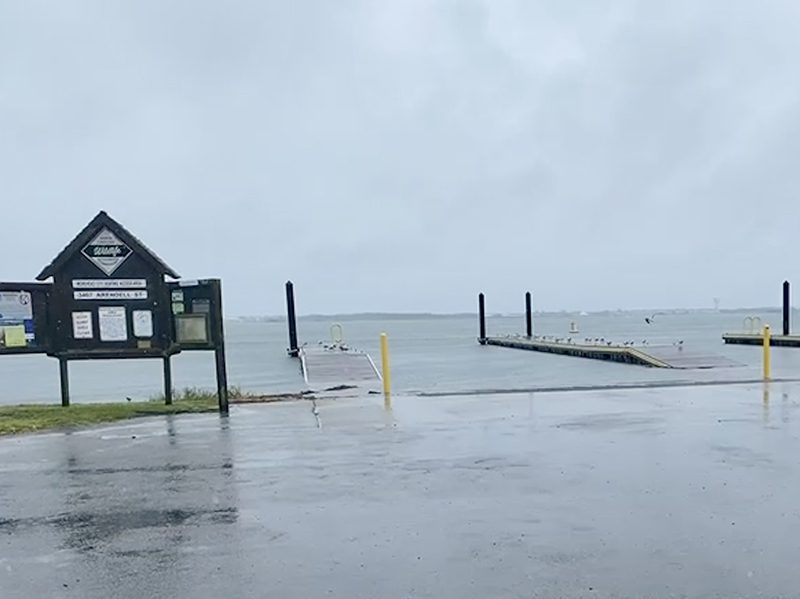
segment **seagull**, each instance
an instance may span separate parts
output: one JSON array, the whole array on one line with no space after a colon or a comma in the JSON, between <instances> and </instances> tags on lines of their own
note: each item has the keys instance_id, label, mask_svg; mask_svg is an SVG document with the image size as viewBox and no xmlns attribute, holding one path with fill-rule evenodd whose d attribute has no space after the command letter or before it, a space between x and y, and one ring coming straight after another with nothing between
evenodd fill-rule
<instances>
[{"instance_id":1,"label":"seagull","mask_svg":"<svg viewBox=\"0 0 800 599\"><path fill-rule=\"evenodd\" d=\"M655 317L660 315L664 315L666 313L660 312L656 312L649 317L645 317L645 323L649 325L654 323Z\"/></svg>"}]
</instances>

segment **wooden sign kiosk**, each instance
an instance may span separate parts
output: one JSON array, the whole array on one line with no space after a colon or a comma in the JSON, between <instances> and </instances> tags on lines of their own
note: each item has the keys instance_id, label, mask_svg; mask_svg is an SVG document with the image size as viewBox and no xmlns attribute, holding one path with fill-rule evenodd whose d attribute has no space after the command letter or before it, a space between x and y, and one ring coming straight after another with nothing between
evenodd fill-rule
<instances>
[{"instance_id":1,"label":"wooden sign kiosk","mask_svg":"<svg viewBox=\"0 0 800 599\"><path fill-rule=\"evenodd\" d=\"M11 343L0 344L0 353L45 353L59 360L62 406L69 406L69 360L160 358L163 362L165 400L172 403L171 357L183 351L214 350L216 355L217 387L220 411L227 414L228 405L222 310L221 284L218 279L181 281L178 274L130 232L104 212L100 212L38 275L37 280L52 283L32 284L0 283L0 292L29 294L20 297L30 299L34 309L30 311L19 310L21 316L29 316L30 324L25 321L10 333ZM35 333L33 342L22 347L20 326Z\"/></svg>"}]
</instances>

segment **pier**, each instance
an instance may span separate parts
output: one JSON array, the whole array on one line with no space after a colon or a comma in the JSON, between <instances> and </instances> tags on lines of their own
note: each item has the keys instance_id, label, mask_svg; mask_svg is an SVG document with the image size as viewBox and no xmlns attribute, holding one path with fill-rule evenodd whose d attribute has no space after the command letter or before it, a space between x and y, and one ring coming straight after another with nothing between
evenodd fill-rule
<instances>
[{"instance_id":1,"label":"pier","mask_svg":"<svg viewBox=\"0 0 800 599\"><path fill-rule=\"evenodd\" d=\"M367 383L381 382L383 378L369 354L350 347L344 343L342 326L336 323L331 326L331 343L321 342L315 345L299 345L295 303L294 286L290 280L285 284L287 307L287 319L289 338L289 347L286 351L290 357L299 358L303 377L307 385L337 385L356 386ZM384 362L384 372L388 372L388 364ZM389 358L384 350L384 361Z\"/></svg>"},{"instance_id":2,"label":"pier","mask_svg":"<svg viewBox=\"0 0 800 599\"><path fill-rule=\"evenodd\" d=\"M487 337L484 344L495 346L561 355L659 368L686 369L702 369L738 366L739 364L722 356L698 353L683 349L682 345L633 346L609 344L601 345L560 341L552 341L538 338L514 337Z\"/></svg>"},{"instance_id":3,"label":"pier","mask_svg":"<svg viewBox=\"0 0 800 599\"><path fill-rule=\"evenodd\" d=\"M682 369L703 369L738 366L742 365L721 355L695 352L685 347L682 341L669 345L653 345L625 343L616 343L602 339L588 340L581 341L572 336L564 338L550 338L533 335L531 295L528 291L525 296L525 324L526 336L489 337L486 333L485 298L483 292L478 295L479 334L478 341L481 345L486 345L613 362L657 368ZM571 331L577 333L577 327L572 322Z\"/></svg>"},{"instance_id":4,"label":"pier","mask_svg":"<svg viewBox=\"0 0 800 599\"><path fill-rule=\"evenodd\" d=\"M769 334L769 346L786 347L800 347L800 335L791 335L791 310L790 287L789 281L784 281L782 288L782 334ZM723 333L722 338L725 344L751 345L765 345L765 328L759 316L749 316L744 319L742 332Z\"/></svg>"},{"instance_id":5,"label":"pier","mask_svg":"<svg viewBox=\"0 0 800 599\"><path fill-rule=\"evenodd\" d=\"M721 336L725 344L751 345L763 346L764 340L763 333L757 332L748 332L744 333L726 333ZM770 345L780 347L800 347L800 335L793 335L770 335Z\"/></svg>"}]
</instances>

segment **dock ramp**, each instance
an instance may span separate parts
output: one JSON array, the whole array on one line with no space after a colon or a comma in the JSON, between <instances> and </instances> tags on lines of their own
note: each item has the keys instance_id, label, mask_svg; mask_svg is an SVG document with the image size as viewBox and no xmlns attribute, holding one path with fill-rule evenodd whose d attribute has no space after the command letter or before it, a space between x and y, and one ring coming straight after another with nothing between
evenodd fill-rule
<instances>
[{"instance_id":1,"label":"dock ramp","mask_svg":"<svg viewBox=\"0 0 800 599\"><path fill-rule=\"evenodd\" d=\"M380 375L370 355L365 352L334 346L330 348L302 348L299 353L305 382L310 385L359 385L381 381Z\"/></svg>"}]
</instances>

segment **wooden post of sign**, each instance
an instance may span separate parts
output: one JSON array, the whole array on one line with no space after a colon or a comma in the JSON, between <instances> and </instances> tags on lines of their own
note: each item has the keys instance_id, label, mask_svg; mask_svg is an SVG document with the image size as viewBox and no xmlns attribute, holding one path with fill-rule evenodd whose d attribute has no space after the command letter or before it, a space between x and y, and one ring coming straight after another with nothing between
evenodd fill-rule
<instances>
[{"instance_id":1,"label":"wooden post of sign","mask_svg":"<svg viewBox=\"0 0 800 599\"><path fill-rule=\"evenodd\" d=\"M165 405L172 405L173 401L173 392L171 362L171 357L168 355L163 357L163 371L164 387Z\"/></svg>"},{"instance_id":2,"label":"wooden post of sign","mask_svg":"<svg viewBox=\"0 0 800 599\"><path fill-rule=\"evenodd\" d=\"M69 378L68 363L67 358L59 357L60 385L62 407L69 407L70 403L69 384Z\"/></svg>"},{"instance_id":3,"label":"wooden post of sign","mask_svg":"<svg viewBox=\"0 0 800 599\"><path fill-rule=\"evenodd\" d=\"M215 357L218 401L220 415L229 415L228 391L224 339L224 329L221 284L220 280L212 280L212 305L216 307L213 316L213 338L215 345Z\"/></svg>"}]
</instances>

